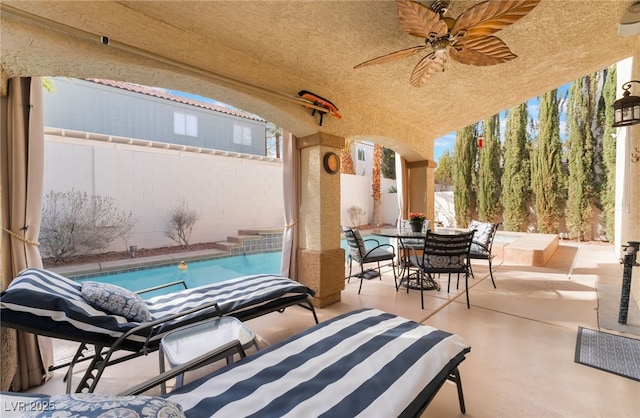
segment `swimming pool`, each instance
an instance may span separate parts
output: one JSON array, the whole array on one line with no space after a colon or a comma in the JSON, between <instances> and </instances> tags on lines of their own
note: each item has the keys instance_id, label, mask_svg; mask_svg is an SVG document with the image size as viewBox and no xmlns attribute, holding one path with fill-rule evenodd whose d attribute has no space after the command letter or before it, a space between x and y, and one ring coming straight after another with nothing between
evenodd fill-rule
<instances>
[{"instance_id":1,"label":"swimming pool","mask_svg":"<svg viewBox=\"0 0 640 418\"><path fill-rule=\"evenodd\" d=\"M218 258L206 260L188 262L188 267L185 271L178 270L178 264L114 272L106 273L102 275L92 275L76 278L79 282L86 281L95 281L113 284L133 291L137 291L177 281L184 280L188 288L196 287L246 275L259 274L280 274L281 251L276 251ZM181 285L174 285L163 289L142 294L144 299L184 289ZM381 244L390 241L381 237L375 237ZM341 240L341 247L346 250L348 246L345 240ZM371 243L366 243L368 248Z\"/></svg>"},{"instance_id":2,"label":"swimming pool","mask_svg":"<svg viewBox=\"0 0 640 418\"><path fill-rule=\"evenodd\" d=\"M192 288L241 276L255 274L280 274L281 252L267 252L255 254L235 256L198 261L189 261L187 270L182 271L178 269L178 264L109 273L98 276L91 276L79 279L77 281L95 281L113 284L133 291L137 291L177 281L184 280L188 288ZM158 291L143 294L144 299L154 296L180 290L183 286L172 286Z\"/></svg>"}]
</instances>

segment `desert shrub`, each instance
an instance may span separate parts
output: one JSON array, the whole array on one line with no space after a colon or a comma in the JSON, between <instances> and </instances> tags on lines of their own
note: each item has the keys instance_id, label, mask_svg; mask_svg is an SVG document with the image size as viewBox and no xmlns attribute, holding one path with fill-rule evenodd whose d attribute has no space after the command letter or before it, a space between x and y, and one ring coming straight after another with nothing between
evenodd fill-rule
<instances>
[{"instance_id":1,"label":"desert shrub","mask_svg":"<svg viewBox=\"0 0 640 418\"><path fill-rule=\"evenodd\" d=\"M366 215L366 211L363 209L355 205L351 206L347 210L352 226L358 226L363 224L362 218Z\"/></svg>"},{"instance_id":2,"label":"desert shrub","mask_svg":"<svg viewBox=\"0 0 640 418\"><path fill-rule=\"evenodd\" d=\"M165 236L178 243L183 249L188 247L190 238L194 224L199 218L198 213L194 210L189 208L186 202L183 201L173 208L170 214L169 222L165 230Z\"/></svg>"},{"instance_id":3,"label":"desert shrub","mask_svg":"<svg viewBox=\"0 0 640 418\"><path fill-rule=\"evenodd\" d=\"M52 257L57 264L70 256L95 253L105 250L114 241L119 238L126 240L131 236L136 220L130 212L119 211L115 204L115 199L109 196L91 195L75 190L64 192L57 192L51 191L44 197L40 235L41 251L44 257Z\"/></svg>"}]
</instances>

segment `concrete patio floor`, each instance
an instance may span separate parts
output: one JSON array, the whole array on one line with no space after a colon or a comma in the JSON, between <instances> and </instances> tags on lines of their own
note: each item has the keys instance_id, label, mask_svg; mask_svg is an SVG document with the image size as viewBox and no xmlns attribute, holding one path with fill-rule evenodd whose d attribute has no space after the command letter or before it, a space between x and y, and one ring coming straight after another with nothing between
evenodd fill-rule
<instances>
[{"instance_id":1,"label":"concrete patio floor","mask_svg":"<svg viewBox=\"0 0 640 418\"><path fill-rule=\"evenodd\" d=\"M359 282L355 278L347 283L340 302L317 311L320 321L360 307L374 307L460 335L472 346L471 352L460 366L468 417L640 417L640 382L575 363L574 358L578 326L618 333L640 339L640 314L633 300L628 325L618 327L617 320L622 274L622 267L611 246L563 242L545 267L526 267L497 262L494 267L497 289L492 287L486 262L474 262L475 279L470 280L471 309L467 309L462 285L460 291L446 292L446 276L441 279L442 291L425 291L425 310L420 309L420 292L415 290L396 292L390 268L384 269L382 279L364 281L361 295L357 294ZM307 311L294 306L283 313L274 313L246 322L267 344L279 341L313 325L313 319ZM98 386L97 392L116 393L158 373L157 353L107 368ZM422 417L448 417L461 416L454 384L446 384L424 413ZM49 382L30 391L41 393L57 394L64 393L63 370L57 370ZM215 364L187 374L186 382L221 365ZM82 374L82 367L76 367L76 383ZM68 343L56 341L56 347L68 347ZM604 325L618 330L605 329Z\"/></svg>"}]
</instances>

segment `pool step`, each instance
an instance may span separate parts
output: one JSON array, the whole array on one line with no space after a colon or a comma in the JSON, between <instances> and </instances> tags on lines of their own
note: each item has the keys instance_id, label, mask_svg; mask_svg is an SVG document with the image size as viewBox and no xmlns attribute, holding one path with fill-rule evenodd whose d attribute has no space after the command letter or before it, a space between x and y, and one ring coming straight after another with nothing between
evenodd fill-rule
<instances>
[{"instance_id":1,"label":"pool step","mask_svg":"<svg viewBox=\"0 0 640 418\"><path fill-rule=\"evenodd\" d=\"M236 242L224 241L219 241L221 242L216 242L213 246L217 249L228 252L232 252L232 249L240 247L241 245Z\"/></svg>"},{"instance_id":2,"label":"pool step","mask_svg":"<svg viewBox=\"0 0 640 418\"><path fill-rule=\"evenodd\" d=\"M215 248L226 251L232 254L244 254L246 249L252 247L250 242L258 242L262 240L262 237L258 235L238 235L234 236L227 236L227 240L214 243Z\"/></svg>"},{"instance_id":3,"label":"pool step","mask_svg":"<svg viewBox=\"0 0 640 418\"><path fill-rule=\"evenodd\" d=\"M248 254L269 251L277 251L281 250L282 244L282 228L262 228L254 230L238 230L238 235L228 236L226 240L215 243L215 248L226 251L233 255Z\"/></svg>"}]
</instances>

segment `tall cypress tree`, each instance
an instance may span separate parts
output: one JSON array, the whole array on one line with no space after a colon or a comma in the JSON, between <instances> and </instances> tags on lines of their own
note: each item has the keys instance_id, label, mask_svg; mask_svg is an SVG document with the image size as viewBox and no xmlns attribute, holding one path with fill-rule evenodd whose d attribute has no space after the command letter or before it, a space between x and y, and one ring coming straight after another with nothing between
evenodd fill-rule
<instances>
[{"instance_id":1,"label":"tall cypress tree","mask_svg":"<svg viewBox=\"0 0 640 418\"><path fill-rule=\"evenodd\" d=\"M479 157L478 188L478 216L480 220L487 222L494 222L498 217L500 213L501 169L500 125L499 114L497 114L483 121L483 147L478 150Z\"/></svg>"},{"instance_id":2,"label":"tall cypress tree","mask_svg":"<svg viewBox=\"0 0 640 418\"><path fill-rule=\"evenodd\" d=\"M602 161L604 173L604 179L601 185L600 192L600 200L602 209L604 230L607 238L611 243L614 239L615 235L614 221L615 215L616 155L616 140L614 136L615 130L612 126L613 120L613 103L616 99L616 65L607 68L603 94L605 105L600 118L604 127L603 140Z\"/></svg>"},{"instance_id":3,"label":"tall cypress tree","mask_svg":"<svg viewBox=\"0 0 640 418\"><path fill-rule=\"evenodd\" d=\"M389 148L383 147L382 150L381 173L384 178L391 179L396 179L395 166L395 151Z\"/></svg>"},{"instance_id":4,"label":"tall cypress tree","mask_svg":"<svg viewBox=\"0 0 640 418\"><path fill-rule=\"evenodd\" d=\"M442 188L447 189L453 187L453 172L452 174L453 166L453 158L449 150L445 150L442 154L439 159L437 168L434 172L434 177L436 185L440 185Z\"/></svg>"},{"instance_id":5,"label":"tall cypress tree","mask_svg":"<svg viewBox=\"0 0 640 418\"><path fill-rule=\"evenodd\" d=\"M474 188L474 176L476 160L477 146L477 123L466 127L456 132L456 142L454 148L454 165L453 170L454 192L454 202L456 225L460 227L467 226L471 220L475 209L476 195Z\"/></svg>"},{"instance_id":6,"label":"tall cypress tree","mask_svg":"<svg viewBox=\"0 0 640 418\"><path fill-rule=\"evenodd\" d=\"M538 136L534 142L531 163L531 179L532 189L535 205L537 228L540 233L559 233L559 222L562 214L561 207L563 200L562 149L562 144L559 133L559 100L555 89L540 96L539 123Z\"/></svg>"},{"instance_id":7,"label":"tall cypress tree","mask_svg":"<svg viewBox=\"0 0 640 418\"><path fill-rule=\"evenodd\" d=\"M567 143L568 175L567 185L568 193L566 213L568 230L570 237L584 240L586 235L590 235L592 215L592 205L594 194L594 184L595 180L593 168L594 160L594 142L591 127L593 107L591 92L592 76L585 76L575 81L570 88L567 113L568 133Z\"/></svg>"},{"instance_id":8,"label":"tall cypress tree","mask_svg":"<svg viewBox=\"0 0 640 418\"><path fill-rule=\"evenodd\" d=\"M502 188L501 201L504 209L503 214L504 229L510 231L526 231L528 222L528 208L531 198L531 176L527 132L528 110L525 102L509 110L507 119L504 146L504 171L502 177Z\"/></svg>"}]
</instances>

